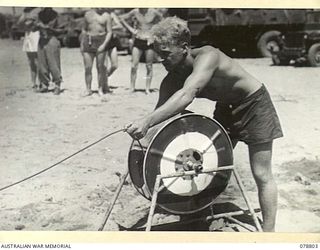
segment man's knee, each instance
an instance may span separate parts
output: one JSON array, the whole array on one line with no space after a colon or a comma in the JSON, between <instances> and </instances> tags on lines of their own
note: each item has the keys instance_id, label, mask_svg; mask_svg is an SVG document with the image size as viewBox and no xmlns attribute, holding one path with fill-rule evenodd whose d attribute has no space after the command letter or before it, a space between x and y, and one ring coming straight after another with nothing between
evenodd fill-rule
<instances>
[{"instance_id":1,"label":"man's knee","mask_svg":"<svg viewBox=\"0 0 320 250\"><path fill-rule=\"evenodd\" d=\"M136 64L132 63L131 67L131 71L132 73L136 73L138 68L138 63Z\"/></svg>"},{"instance_id":2,"label":"man's knee","mask_svg":"<svg viewBox=\"0 0 320 250\"><path fill-rule=\"evenodd\" d=\"M88 75L92 74L92 67L88 66L85 66L85 74Z\"/></svg>"},{"instance_id":3,"label":"man's knee","mask_svg":"<svg viewBox=\"0 0 320 250\"><path fill-rule=\"evenodd\" d=\"M115 71L118 67L118 65L119 64L115 63L111 65L110 70L111 72Z\"/></svg>"},{"instance_id":4,"label":"man's knee","mask_svg":"<svg viewBox=\"0 0 320 250\"><path fill-rule=\"evenodd\" d=\"M271 169L270 171L271 166L266 166L262 164L260 165L256 165L253 169L253 175L256 182L259 186L261 185L265 185L274 182L273 173L272 175Z\"/></svg>"},{"instance_id":5,"label":"man's knee","mask_svg":"<svg viewBox=\"0 0 320 250\"><path fill-rule=\"evenodd\" d=\"M146 68L148 72L152 72L153 66L153 64L151 63L146 63Z\"/></svg>"},{"instance_id":6,"label":"man's knee","mask_svg":"<svg viewBox=\"0 0 320 250\"><path fill-rule=\"evenodd\" d=\"M99 63L97 66L97 70L98 72L102 72L106 71L106 65L103 63Z\"/></svg>"}]
</instances>

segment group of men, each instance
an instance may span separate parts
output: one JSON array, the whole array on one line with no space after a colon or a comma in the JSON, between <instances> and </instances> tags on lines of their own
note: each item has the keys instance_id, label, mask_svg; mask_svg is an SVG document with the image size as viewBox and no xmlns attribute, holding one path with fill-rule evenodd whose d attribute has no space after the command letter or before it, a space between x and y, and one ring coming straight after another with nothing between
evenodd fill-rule
<instances>
[{"instance_id":1,"label":"group of men","mask_svg":"<svg viewBox=\"0 0 320 250\"><path fill-rule=\"evenodd\" d=\"M143 51L146 51L147 65L146 92L149 92L152 74L153 49L160 57L163 65L168 73L161 83L158 101L153 112L127 125L126 130L134 139L138 140L145 136L149 128L181 112L196 98L203 98L216 102L213 117L223 125L235 146L239 140L248 144L251 171L256 182L258 190L258 195L262 213L264 231L274 231L275 227L277 207L277 187L272 172L272 150L273 140L283 136L279 120L266 86L241 67L237 62L226 55L218 49L211 46L205 46L191 50L191 35L186 22L178 17L169 17L162 19L161 13L152 9L135 9L121 17L122 23L136 36L133 52L131 75L131 88L134 92L136 78L137 64ZM99 77L99 92L103 95L110 91L106 80L105 51L112 47L112 19L109 13L104 13L99 9L92 9L85 14L85 26L81 41L81 49L84 59L87 89L86 94L91 95L91 74L93 59L96 58ZM60 71L53 71L55 84L59 86L61 79ZM137 26L133 27L127 24L125 19L133 17L137 20ZM43 42L39 46L40 50L47 51ZM53 19L48 17L44 25L48 25ZM49 63L49 69L55 69L60 67L54 67ZM55 39L48 43L55 46ZM47 78L43 76L40 80L46 82ZM47 31L46 35L49 39L51 33Z\"/></svg>"},{"instance_id":2,"label":"group of men","mask_svg":"<svg viewBox=\"0 0 320 250\"><path fill-rule=\"evenodd\" d=\"M146 8L134 9L127 13L121 14L117 9L103 8L92 8L85 13L83 26L81 34L79 38L80 42L80 50L83 58L86 88L83 97L92 95L92 68L95 59L98 78L98 94L106 100L106 95L111 92L108 83L108 78L117 69L118 65L117 51L120 46L120 42L118 32L125 28L132 33L134 40L132 51L131 79L130 90L134 93L138 65L141 55L145 52L147 73L146 80L146 94L150 93L150 89L152 78L152 65L155 57L151 40L150 31L153 25L162 20L162 13L155 9ZM26 8L19 20L19 24L23 24L26 31L25 36L23 49L27 54L29 62L33 87L39 92L43 93L48 91L49 83L51 78L55 85L54 94L60 94L60 87L62 80L61 74L60 51L60 42L56 37L64 31L58 28L58 13L51 8L43 8L40 12L36 12L33 8ZM39 72L39 86L36 85L36 77Z\"/></svg>"}]
</instances>

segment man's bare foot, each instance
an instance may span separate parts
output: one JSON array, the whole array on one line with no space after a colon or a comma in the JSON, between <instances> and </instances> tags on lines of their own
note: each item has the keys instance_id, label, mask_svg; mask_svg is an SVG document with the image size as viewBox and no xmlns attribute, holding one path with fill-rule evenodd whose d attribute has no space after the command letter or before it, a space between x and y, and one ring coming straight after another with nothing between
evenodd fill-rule
<instances>
[{"instance_id":1,"label":"man's bare foot","mask_svg":"<svg viewBox=\"0 0 320 250\"><path fill-rule=\"evenodd\" d=\"M103 88L99 88L98 91L98 95L102 97L104 94L103 90L101 89Z\"/></svg>"},{"instance_id":2,"label":"man's bare foot","mask_svg":"<svg viewBox=\"0 0 320 250\"><path fill-rule=\"evenodd\" d=\"M130 93L134 93L136 91L135 88L130 88Z\"/></svg>"},{"instance_id":3,"label":"man's bare foot","mask_svg":"<svg viewBox=\"0 0 320 250\"><path fill-rule=\"evenodd\" d=\"M107 93L112 94L114 92L109 88L104 92Z\"/></svg>"},{"instance_id":4,"label":"man's bare foot","mask_svg":"<svg viewBox=\"0 0 320 250\"><path fill-rule=\"evenodd\" d=\"M87 90L80 96L84 97L91 96L93 94L92 90Z\"/></svg>"},{"instance_id":5,"label":"man's bare foot","mask_svg":"<svg viewBox=\"0 0 320 250\"><path fill-rule=\"evenodd\" d=\"M146 89L145 92L146 96L147 95L151 93L149 89Z\"/></svg>"},{"instance_id":6,"label":"man's bare foot","mask_svg":"<svg viewBox=\"0 0 320 250\"><path fill-rule=\"evenodd\" d=\"M101 102L108 102L109 100L108 96L105 94L101 96Z\"/></svg>"}]
</instances>

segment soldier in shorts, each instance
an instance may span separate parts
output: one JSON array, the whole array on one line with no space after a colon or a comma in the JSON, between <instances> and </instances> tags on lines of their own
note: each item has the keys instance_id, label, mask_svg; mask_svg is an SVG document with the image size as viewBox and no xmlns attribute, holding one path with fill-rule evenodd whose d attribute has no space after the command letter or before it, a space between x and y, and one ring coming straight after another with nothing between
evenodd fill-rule
<instances>
[{"instance_id":1,"label":"soldier in shorts","mask_svg":"<svg viewBox=\"0 0 320 250\"><path fill-rule=\"evenodd\" d=\"M112 36L111 21L110 15L102 10L104 9L96 8L90 10L86 12L84 17L85 21L84 28L81 35L80 50L83 56L85 71L86 91L83 96L88 96L92 95L91 85L92 81L92 69L94 58L96 58L96 65L98 76L98 91L99 95L105 98L106 93L110 92L108 85L108 81L106 73L105 59L106 55L106 48Z\"/></svg>"},{"instance_id":2,"label":"soldier in shorts","mask_svg":"<svg viewBox=\"0 0 320 250\"><path fill-rule=\"evenodd\" d=\"M123 23L133 34L135 38L134 41L132 52L131 80L130 88L133 93L135 90L135 84L137 76L137 71L140 58L143 52L145 53L147 74L146 77L146 94L150 93L150 89L152 78L153 73L152 68L154 57L154 53L152 44L150 42L150 31L153 25L159 22L162 18L162 14L155 9L141 8L139 9L134 9L129 12L125 14L120 16ZM132 28L125 20L127 19L133 19L136 23L136 29Z\"/></svg>"},{"instance_id":3,"label":"soldier in shorts","mask_svg":"<svg viewBox=\"0 0 320 250\"><path fill-rule=\"evenodd\" d=\"M258 195L263 217L263 231L275 231L277 204L277 187L273 177L271 164L273 140L283 136L278 117L267 90L265 86L241 67L238 63L214 47L206 46L190 50L190 32L185 21L176 17L168 17L153 27L152 31L154 39L154 48L163 60L163 64L168 73L161 83L158 102L154 111L143 118L135 121L127 126L127 131L133 138L138 139L145 135L149 128L184 110L195 98L204 98L217 102L214 117L226 128L235 146L238 141L243 141L248 145L251 169L258 188Z\"/></svg>"}]
</instances>

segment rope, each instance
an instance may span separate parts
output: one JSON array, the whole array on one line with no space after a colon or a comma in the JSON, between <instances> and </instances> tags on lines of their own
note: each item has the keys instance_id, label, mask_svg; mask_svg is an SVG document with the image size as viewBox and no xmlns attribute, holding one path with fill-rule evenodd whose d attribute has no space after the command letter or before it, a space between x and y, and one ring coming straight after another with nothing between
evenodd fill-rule
<instances>
[{"instance_id":1,"label":"rope","mask_svg":"<svg viewBox=\"0 0 320 250\"><path fill-rule=\"evenodd\" d=\"M47 171L52 168L53 168L67 160L80 153L89 148L102 141L111 136L120 132L124 132L127 130L125 129L119 129L107 135L92 143L87 146L68 156L54 164L36 173L21 180L14 183L8 185L4 187L0 188L0 192L4 190L19 184L30 179L43 173Z\"/></svg>"}]
</instances>

